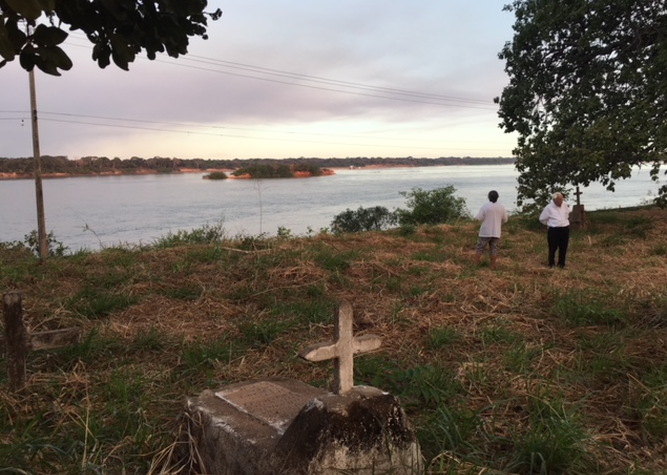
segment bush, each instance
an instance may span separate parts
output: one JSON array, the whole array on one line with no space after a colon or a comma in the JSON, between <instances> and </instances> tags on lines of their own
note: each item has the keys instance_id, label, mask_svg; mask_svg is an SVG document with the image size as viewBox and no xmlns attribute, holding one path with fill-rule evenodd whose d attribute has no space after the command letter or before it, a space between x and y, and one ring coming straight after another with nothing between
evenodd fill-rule
<instances>
[{"instance_id":1,"label":"bush","mask_svg":"<svg viewBox=\"0 0 667 475\"><path fill-rule=\"evenodd\" d=\"M335 216L330 226L331 230L334 234L349 233L369 231L376 231L388 228L394 226L398 220L395 213L389 211L386 207L378 206L370 208L365 208L361 207L355 211L349 209Z\"/></svg>"},{"instance_id":2,"label":"bush","mask_svg":"<svg viewBox=\"0 0 667 475\"><path fill-rule=\"evenodd\" d=\"M152 246L159 249L169 248L181 245L192 244L212 244L219 243L226 239L226 233L222 222L214 225L209 225L208 223L200 228L196 228L189 230L179 230L175 233L170 231L164 236L157 239Z\"/></svg>"},{"instance_id":3,"label":"bush","mask_svg":"<svg viewBox=\"0 0 667 475\"><path fill-rule=\"evenodd\" d=\"M232 175L237 176L241 176L246 174L250 175L253 179L285 178L293 178L293 174L289 166L283 164L275 166L258 164L252 165L240 169L233 172Z\"/></svg>"},{"instance_id":4,"label":"bush","mask_svg":"<svg viewBox=\"0 0 667 475\"><path fill-rule=\"evenodd\" d=\"M47 251L49 257L60 257L65 256L69 248L56 239L52 231L46 234ZM40 247L38 231L33 229L30 233L24 236L24 242L27 248L31 250L36 256L40 257Z\"/></svg>"},{"instance_id":5,"label":"bush","mask_svg":"<svg viewBox=\"0 0 667 475\"><path fill-rule=\"evenodd\" d=\"M217 180L227 179L229 177L223 172L211 172L203 177L204 179Z\"/></svg>"},{"instance_id":6,"label":"bush","mask_svg":"<svg viewBox=\"0 0 667 475\"><path fill-rule=\"evenodd\" d=\"M396 211L398 222L401 226L411 225L428 224L434 225L448 222L457 219L469 216L465 199L454 196L456 190L451 184L445 187L428 191L417 188L413 188L411 192L400 192L401 195L407 198L408 210L398 208Z\"/></svg>"}]
</instances>

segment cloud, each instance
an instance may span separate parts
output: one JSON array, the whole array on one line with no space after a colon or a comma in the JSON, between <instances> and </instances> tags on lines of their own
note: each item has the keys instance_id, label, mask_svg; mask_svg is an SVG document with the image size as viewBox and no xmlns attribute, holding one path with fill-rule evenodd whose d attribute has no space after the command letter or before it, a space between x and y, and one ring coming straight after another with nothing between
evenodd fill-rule
<instances>
[{"instance_id":1,"label":"cloud","mask_svg":"<svg viewBox=\"0 0 667 475\"><path fill-rule=\"evenodd\" d=\"M175 59L163 56L153 61L138 58L127 73L112 65L102 71L90 58L90 47L80 34L72 33L66 47L75 67L58 78L37 73L38 110L43 154L130 156L234 157L269 156L331 156L334 151L345 156L402 154L411 147L427 156L454 155L509 155L514 141L497 129L498 120L492 98L500 94L507 80L497 53L511 36L512 17L498 4L453 0L446 2L392 2L368 0L331 2L234 0L210 2L210 9L221 8L224 16L209 25L209 40L193 39L189 55ZM27 75L15 61L0 69L3 86L0 90L0 156L31 156ZM423 147L426 142L442 144L437 147ZM399 140L406 148L392 146ZM382 137L389 129L392 137Z\"/></svg>"}]
</instances>

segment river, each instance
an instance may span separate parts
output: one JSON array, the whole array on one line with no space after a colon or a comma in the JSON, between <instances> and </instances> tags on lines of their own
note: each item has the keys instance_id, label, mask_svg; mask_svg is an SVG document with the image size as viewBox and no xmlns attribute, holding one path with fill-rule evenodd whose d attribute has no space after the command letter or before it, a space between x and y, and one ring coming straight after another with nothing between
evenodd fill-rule
<instances>
[{"instance_id":1,"label":"river","mask_svg":"<svg viewBox=\"0 0 667 475\"><path fill-rule=\"evenodd\" d=\"M335 216L349 208L355 210L360 207L384 206L391 210L398 207L406 208L406 199L398 192L408 192L415 187L429 190L451 185L456 188L456 195L466 199L468 209L474 214L483 203L489 190L496 189L500 195L500 200L510 211L516 208L516 171L512 165L461 166L336 170L336 175L299 179L247 180L206 180L198 173L137 175L45 179L43 183L47 231L71 250L86 248L93 250L121 244L149 244L171 232L221 224L229 237L241 236L274 235L281 226L295 235L304 235L328 227ZM0 242L23 240L24 236L37 228L34 180L2 180L0 184ZM632 178L618 183L616 193L607 192L597 183L583 190L582 201L588 210L632 206L644 203L654 196L660 184L651 181L648 168L634 170Z\"/></svg>"}]
</instances>

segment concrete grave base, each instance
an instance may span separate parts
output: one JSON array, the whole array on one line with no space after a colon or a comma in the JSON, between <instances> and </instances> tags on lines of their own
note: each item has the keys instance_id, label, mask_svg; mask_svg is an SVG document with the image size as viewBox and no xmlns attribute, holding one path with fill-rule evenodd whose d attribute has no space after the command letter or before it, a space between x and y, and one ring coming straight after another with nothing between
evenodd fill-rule
<instances>
[{"instance_id":1,"label":"concrete grave base","mask_svg":"<svg viewBox=\"0 0 667 475\"><path fill-rule=\"evenodd\" d=\"M342 473L367 475L396 474L416 475L422 472L421 456L414 432L396 398L375 388L358 386L341 395L329 393L298 381L285 379L259 380L227 386L217 391L205 391L197 397L188 400L189 430L200 465L199 472L213 475L307 475L338 475Z\"/></svg>"}]
</instances>

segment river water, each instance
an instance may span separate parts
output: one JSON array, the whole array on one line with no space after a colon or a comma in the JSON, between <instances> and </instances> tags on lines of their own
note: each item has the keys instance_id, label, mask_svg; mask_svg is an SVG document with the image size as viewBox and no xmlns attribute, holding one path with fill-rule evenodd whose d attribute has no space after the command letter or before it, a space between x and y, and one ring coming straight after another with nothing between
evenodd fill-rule
<instances>
[{"instance_id":1,"label":"river water","mask_svg":"<svg viewBox=\"0 0 667 475\"><path fill-rule=\"evenodd\" d=\"M274 236L280 226L290 230L293 235L302 235L328 227L335 216L345 210L381 206L392 210L398 207L407 208L405 198L398 192L408 192L414 188L429 190L451 185L457 189L455 195L466 199L468 209L474 214L487 200L487 192L493 188L500 193L500 200L510 211L516 208L516 171L512 165L479 165L406 168L337 170L335 175L300 179L246 180L205 180L197 173L45 179L43 183L47 231L71 250L86 248L93 250L120 244L149 244L171 232L222 224L228 237L266 234ZM0 241L23 241L24 236L37 228L34 180L1 180L0 185ZM650 200L660 185L651 181L648 168L635 170L631 179L618 183L616 193L607 192L598 183L584 190L582 201L588 210L634 206Z\"/></svg>"}]
</instances>

